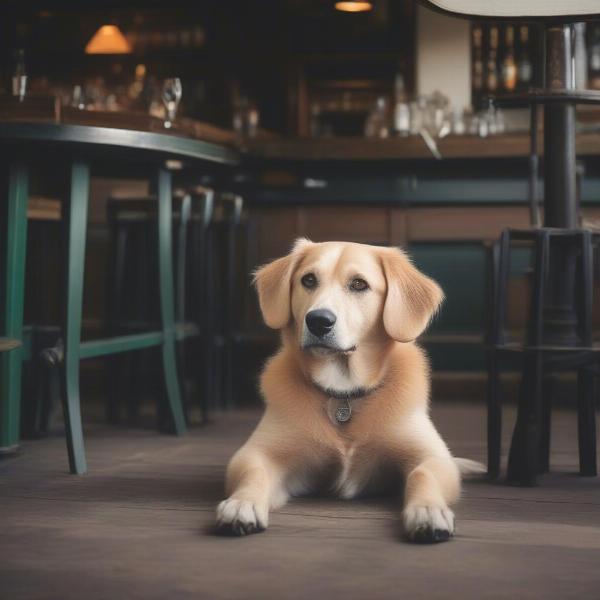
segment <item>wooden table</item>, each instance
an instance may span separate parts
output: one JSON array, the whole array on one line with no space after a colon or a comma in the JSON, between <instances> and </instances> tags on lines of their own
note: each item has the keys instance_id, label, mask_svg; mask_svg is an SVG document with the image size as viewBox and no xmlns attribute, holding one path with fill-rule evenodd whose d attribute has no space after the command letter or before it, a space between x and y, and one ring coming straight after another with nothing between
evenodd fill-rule
<instances>
[{"instance_id":1,"label":"wooden table","mask_svg":"<svg viewBox=\"0 0 600 600\"><path fill-rule=\"evenodd\" d=\"M189 162L200 168L209 163L234 165L239 161L238 153L232 148L199 139L177 135L129 129L46 122L0 122L0 148L9 163L6 202L5 284L1 336L8 339L5 352L0 353L0 452L14 451L19 442L22 348L25 265L27 227L27 206L30 170L49 156L58 157L70 174L70 191L63 215L66 226L66 288L63 327L65 350L63 365L64 403L70 466L72 473L82 473L87 471L81 423L79 389L79 363L82 359L155 346L161 347L168 398L176 433L182 433L185 427L175 363L175 333L171 239L172 223L172 175L166 166L167 159ZM90 173L97 161L118 166L124 163L138 163L154 181L158 200L159 278L162 328L158 331L87 342L81 342L82 301Z\"/></svg>"}]
</instances>

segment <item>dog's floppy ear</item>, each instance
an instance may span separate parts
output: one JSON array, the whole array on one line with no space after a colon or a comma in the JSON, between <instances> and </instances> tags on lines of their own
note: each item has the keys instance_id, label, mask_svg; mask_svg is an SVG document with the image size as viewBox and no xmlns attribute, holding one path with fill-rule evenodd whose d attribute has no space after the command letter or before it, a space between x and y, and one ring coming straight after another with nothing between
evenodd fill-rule
<instances>
[{"instance_id":1,"label":"dog's floppy ear","mask_svg":"<svg viewBox=\"0 0 600 600\"><path fill-rule=\"evenodd\" d=\"M295 243L290 254L261 267L254 273L254 283L257 289L260 307L264 320L267 326L274 329L282 329L289 323L291 316L291 279L296 265L306 249L313 243L304 238L298 238Z\"/></svg>"},{"instance_id":2,"label":"dog's floppy ear","mask_svg":"<svg viewBox=\"0 0 600 600\"><path fill-rule=\"evenodd\" d=\"M383 313L383 324L388 335L397 341L404 342L412 341L422 333L439 307L444 297L441 288L431 279L419 271L402 251L394 248L381 249L381 257L383 268L387 283L387 293Z\"/></svg>"}]
</instances>

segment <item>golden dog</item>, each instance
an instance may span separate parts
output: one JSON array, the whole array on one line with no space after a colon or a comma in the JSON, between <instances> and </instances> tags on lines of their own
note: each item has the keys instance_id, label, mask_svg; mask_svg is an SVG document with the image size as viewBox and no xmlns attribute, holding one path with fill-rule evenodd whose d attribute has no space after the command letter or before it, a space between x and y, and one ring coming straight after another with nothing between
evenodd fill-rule
<instances>
[{"instance_id":1,"label":"golden dog","mask_svg":"<svg viewBox=\"0 0 600 600\"><path fill-rule=\"evenodd\" d=\"M428 414L430 373L426 355L414 341L424 330L443 300L443 293L435 282L419 272L401 250L350 243L333 242L315 243L300 238L289 255L260 268L254 276L265 324L281 331L282 349L268 361L261 378L261 390L267 407L258 427L228 465L226 486L229 497L217 506L217 527L240 536L266 529L270 510L282 506L289 497L315 491L327 486L342 498L351 498L389 483L404 484L403 528L406 535L412 541L435 542L447 540L454 534L455 518L449 506L458 499L461 485L460 472L480 472L480 464L453 457L433 425Z\"/></svg>"}]
</instances>

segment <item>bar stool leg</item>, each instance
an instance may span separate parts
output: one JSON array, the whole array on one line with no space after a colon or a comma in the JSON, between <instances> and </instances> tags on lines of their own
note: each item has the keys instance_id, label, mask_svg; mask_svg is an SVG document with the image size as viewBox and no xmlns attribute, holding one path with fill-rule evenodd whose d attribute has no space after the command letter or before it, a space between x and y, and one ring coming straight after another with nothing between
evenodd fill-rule
<instances>
[{"instance_id":1,"label":"bar stool leg","mask_svg":"<svg viewBox=\"0 0 600 600\"><path fill-rule=\"evenodd\" d=\"M18 340L22 340L25 275L25 265L27 226L28 172L27 167L21 163L14 163L9 170L8 200L4 234L6 239L5 256L5 288L3 324L4 330L2 334ZM22 347L0 354L0 453L10 452L17 448L19 440L21 391Z\"/></svg>"},{"instance_id":2,"label":"bar stool leg","mask_svg":"<svg viewBox=\"0 0 600 600\"><path fill-rule=\"evenodd\" d=\"M596 444L596 426L594 393L595 381L594 373L590 368L582 367L578 372L578 438L580 470L580 475L585 476L597 476Z\"/></svg>"},{"instance_id":3,"label":"bar stool leg","mask_svg":"<svg viewBox=\"0 0 600 600\"><path fill-rule=\"evenodd\" d=\"M496 479L500 472L502 417L502 411L499 372L499 357L495 346L503 336L503 321L500 307L504 305L505 301L509 264L510 240L508 232L503 232L500 243L493 244L489 257L488 271L491 275L488 281L488 305L490 309L486 342L489 347L487 354L487 429L488 451L487 473L489 478Z\"/></svg>"},{"instance_id":4,"label":"bar stool leg","mask_svg":"<svg viewBox=\"0 0 600 600\"><path fill-rule=\"evenodd\" d=\"M65 338L64 359L61 370L63 391L62 396L70 470L76 474L84 474L87 469L83 437L80 406L79 372L82 312L87 216L89 193L90 169L88 163L75 160L71 166L71 180L70 197L67 204L66 215L67 240L66 297L64 324L64 334Z\"/></svg>"},{"instance_id":5,"label":"bar stool leg","mask_svg":"<svg viewBox=\"0 0 600 600\"><path fill-rule=\"evenodd\" d=\"M542 354L538 352L533 352L524 359L523 375L519 393L518 415L513 435L509 456L507 475L509 481L523 485L536 485L539 468L540 424L541 419L542 389Z\"/></svg>"},{"instance_id":6,"label":"bar stool leg","mask_svg":"<svg viewBox=\"0 0 600 600\"><path fill-rule=\"evenodd\" d=\"M159 259L158 261L161 316L163 335L162 354L163 368L168 401L173 420L174 430L177 435L185 433L186 427L181 399L175 348L174 292L173 277L172 244L172 197L171 174L166 168L160 167L157 174Z\"/></svg>"},{"instance_id":7,"label":"bar stool leg","mask_svg":"<svg viewBox=\"0 0 600 600\"><path fill-rule=\"evenodd\" d=\"M123 286L126 278L125 269L125 259L127 252L127 235L126 226L111 221L111 243L108 284L109 291L108 296L108 331L110 336L120 335L119 325L122 315ZM107 386L108 399L107 406L107 418L109 423L116 425L119 421L123 381L123 355L108 356L107 365L107 373L108 377Z\"/></svg>"},{"instance_id":8,"label":"bar stool leg","mask_svg":"<svg viewBox=\"0 0 600 600\"><path fill-rule=\"evenodd\" d=\"M551 433L551 427L553 396L553 392L557 384L557 378L551 375L543 377L542 386L541 426L540 437L539 460L538 473L548 473L550 465Z\"/></svg>"},{"instance_id":9,"label":"bar stool leg","mask_svg":"<svg viewBox=\"0 0 600 600\"><path fill-rule=\"evenodd\" d=\"M499 476L500 470L502 416L499 384L498 358L497 353L493 350L489 350L487 362L488 373L487 386L487 397L488 409L487 424L488 446L488 457L487 474L491 479L495 479Z\"/></svg>"},{"instance_id":10,"label":"bar stool leg","mask_svg":"<svg viewBox=\"0 0 600 600\"><path fill-rule=\"evenodd\" d=\"M184 324L186 319L187 263L188 234L190 229L191 211L191 196L187 193L182 200L180 210L180 220L177 235L177 253L176 258L177 270L175 279L176 283L176 297L175 318L177 324ZM186 353L186 344L194 342L190 340L182 339L176 342L178 374L182 396L184 415L189 416L190 403L187 384Z\"/></svg>"}]
</instances>

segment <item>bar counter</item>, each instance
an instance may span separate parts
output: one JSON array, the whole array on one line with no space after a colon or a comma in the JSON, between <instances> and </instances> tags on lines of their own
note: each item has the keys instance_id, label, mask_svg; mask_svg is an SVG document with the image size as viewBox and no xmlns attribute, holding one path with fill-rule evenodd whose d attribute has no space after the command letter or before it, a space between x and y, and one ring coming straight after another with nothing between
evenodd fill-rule
<instances>
[{"instance_id":1,"label":"bar counter","mask_svg":"<svg viewBox=\"0 0 600 600\"><path fill-rule=\"evenodd\" d=\"M416 136L402 138L371 139L367 138L280 138L252 141L247 144L246 153L254 159L303 161L323 160L330 161L370 161L406 159L408 160L435 159L421 138ZM438 141L438 147L443 159L496 158L511 158L526 157L530 150L530 139L528 133L504 134L482 138L475 136L450 136ZM578 134L577 140L577 155L600 155L600 132ZM539 141L540 154L543 153L543 135Z\"/></svg>"}]
</instances>

